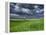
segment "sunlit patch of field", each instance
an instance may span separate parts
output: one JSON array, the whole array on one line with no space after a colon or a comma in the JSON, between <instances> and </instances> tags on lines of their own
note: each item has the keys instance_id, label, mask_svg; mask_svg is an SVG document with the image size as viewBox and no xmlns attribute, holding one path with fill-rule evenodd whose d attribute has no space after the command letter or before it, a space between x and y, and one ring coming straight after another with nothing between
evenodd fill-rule
<instances>
[{"instance_id":1,"label":"sunlit patch of field","mask_svg":"<svg viewBox=\"0 0 46 35\"><path fill-rule=\"evenodd\" d=\"M31 19L25 20L27 19L17 20L10 20L10 32L18 32L29 31L37 31L44 30L44 19L43 18L41 19Z\"/></svg>"}]
</instances>

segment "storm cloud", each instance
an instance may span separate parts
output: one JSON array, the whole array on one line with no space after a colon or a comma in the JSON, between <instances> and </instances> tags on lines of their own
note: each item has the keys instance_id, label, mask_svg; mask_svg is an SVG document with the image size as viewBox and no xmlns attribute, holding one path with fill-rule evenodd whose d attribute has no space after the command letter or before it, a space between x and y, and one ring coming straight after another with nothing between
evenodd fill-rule
<instances>
[{"instance_id":1,"label":"storm cloud","mask_svg":"<svg viewBox=\"0 0 46 35\"><path fill-rule=\"evenodd\" d=\"M19 18L36 18L40 17L38 18L43 17L44 13L44 5L40 4L42 5L38 4L28 4L24 3L26 4L22 3L10 3L10 17Z\"/></svg>"}]
</instances>

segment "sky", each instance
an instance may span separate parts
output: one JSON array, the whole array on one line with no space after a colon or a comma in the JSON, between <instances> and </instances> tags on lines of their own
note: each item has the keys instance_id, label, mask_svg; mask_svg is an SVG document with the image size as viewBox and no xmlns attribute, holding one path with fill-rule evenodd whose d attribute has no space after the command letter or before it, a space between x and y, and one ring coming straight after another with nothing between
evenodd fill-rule
<instances>
[{"instance_id":1,"label":"sky","mask_svg":"<svg viewBox=\"0 0 46 35\"><path fill-rule=\"evenodd\" d=\"M40 18L44 17L44 5L42 4L32 4L20 3L15 3L11 2L10 5L10 18Z\"/></svg>"}]
</instances>

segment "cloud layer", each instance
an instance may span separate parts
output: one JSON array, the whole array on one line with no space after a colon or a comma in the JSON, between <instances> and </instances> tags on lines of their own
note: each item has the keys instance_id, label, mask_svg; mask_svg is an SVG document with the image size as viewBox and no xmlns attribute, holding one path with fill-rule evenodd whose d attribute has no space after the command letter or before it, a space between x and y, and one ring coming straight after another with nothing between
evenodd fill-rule
<instances>
[{"instance_id":1,"label":"cloud layer","mask_svg":"<svg viewBox=\"0 0 46 35\"><path fill-rule=\"evenodd\" d=\"M10 17L19 18L36 18L40 17L38 18L43 17L44 13L44 5L36 4L29 4L17 3L11 3L10 6Z\"/></svg>"}]
</instances>

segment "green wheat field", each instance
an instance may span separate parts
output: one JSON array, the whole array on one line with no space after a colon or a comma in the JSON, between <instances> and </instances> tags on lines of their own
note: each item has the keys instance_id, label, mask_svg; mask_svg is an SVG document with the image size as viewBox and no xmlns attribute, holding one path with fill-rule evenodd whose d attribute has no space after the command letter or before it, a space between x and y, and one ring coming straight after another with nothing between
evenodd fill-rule
<instances>
[{"instance_id":1,"label":"green wheat field","mask_svg":"<svg viewBox=\"0 0 46 35\"><path fill-rule=\"evenodd\" d=\"M17 20L10 20L10 32L20 32L31 31L39 31L44 30L44 19L42 18L38 19L31 19L25 20L27 19Z\"/></svg>"}]
</instances>

